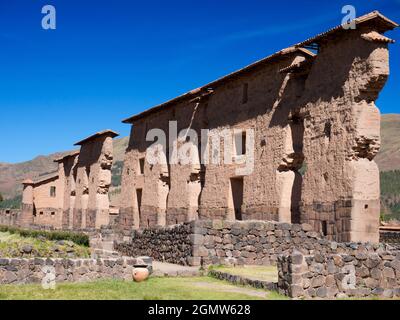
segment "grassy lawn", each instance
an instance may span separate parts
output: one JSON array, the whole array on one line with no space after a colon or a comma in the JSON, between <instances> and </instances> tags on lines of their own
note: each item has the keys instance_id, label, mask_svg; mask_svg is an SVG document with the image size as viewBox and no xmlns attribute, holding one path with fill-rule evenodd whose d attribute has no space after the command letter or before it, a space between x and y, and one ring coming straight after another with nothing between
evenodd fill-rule
<instances>
[{"instance_id":1,"label":"grassy lawn","mask_svg":"<svg viewBox=\"0 0 400 320\"><path fill-rule=\"evenodd\" d=\"M86 258L90 257L90 251L88 247L81 246L69 241L58 242L54 241L44 240L36 238L22 237L17 234L13 234L6 232L0 232L0 257L21 257L25 258L36 257L49 257L58 258L79 257ZM32 252L30 253L24 252L22 248L31 246Z\"/></svg>"},{"instance_id":2,"label":"grassy lawn","mask_svg":"<svg viewBox=\"0 0 400 320\"><path fill-rule=\"evenodd\" d=\"M212 279L208 277L178 278L158 278L154 277L143 283L126 282L114 280L101 281L88 283L70 283L58 284L56 290L45 290L39 285L0 285L0 300L176 300L266 300L287 299L273 292L268 292L247 287L234 286L226 282Z\"/></svg>"},{"instance_id":3,"label":"grassy lawn","mask_svg":"<svg viewBox=\"0 0 400 320\"><path fill-rule=\"evenodd\" d=\"M216 267L212 267L212 269L218 271L234 275L243 276L247 278L257 280L261 280L273 282L278 282L278 272L277 267L273 266L240 266L234 267L218 266Z\"/></svg>"}]
</instances>

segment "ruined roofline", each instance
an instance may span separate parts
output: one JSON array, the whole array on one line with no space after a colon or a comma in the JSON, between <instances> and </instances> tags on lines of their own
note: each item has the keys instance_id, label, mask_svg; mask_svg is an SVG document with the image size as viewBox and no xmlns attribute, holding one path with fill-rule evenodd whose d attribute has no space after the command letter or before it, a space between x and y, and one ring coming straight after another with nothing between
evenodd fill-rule
<instances>
[{"instance_id":1,"label":"ruined roofline","mask_svg":"<svg viewBox=\"0 0 400 320\"><path fill-rule=\"evenodd\" d=\"M377 31L380 32L384 32L395 29L400 25L396 23L383 15L378 11L374 11L367 14L359 17L354 20L356 26L369 25L369 24L374 25L378 28ZM344 32L353 31L350 29L344 29L342 24L332 28L327 31L317 35L304 41L294 46L299 47L303 47L312 44L318 44L321 42L326 40L332 36L344 31Z\"/></svg>"},{"instance_id":2,"label":"ruined roofline","mask_svg":"<svg viewBox=\"0 0 400 320\"><path fill-rule=\"evenodd\" d=\"M124 123L130 124L147 116L162 110L169 106L188 99L192 99L196 97L201 93L206 91L221 83L231 79L236 76L249 71L255 67L264 63L270 62L282 57L290 53L296 52L301 52L310 58L315 58L316 55L310 51L304 48L304 46L315 44L327 39L331 36L344 31L350 31L343 28L343 24L338 26L316 36L286 49L284 49L272 55L258 61L228 75L206 85L191 91L166 102L158 105L143 112L128 118L122 121ZM379 27L378 31L383 32L397 28L399 25L383 15L378 11L374 11L370 13L357 18L355 20L356 25L360 25L375 24ZM288 66L288 72L293 66ZM280 71L284 72L285 68Z\"/></svg>"},{"instance_id":3,"label":"ruined roofline","mask_svg":"<svg viewBox=\"0 0 400 320\"><path fill-rule=\"evenodd\" d=\"M370 32L362 35L360 36L365 40L373 42L391 43L395 43L395 40L389 38L375 31Z\"/></svg>"},{"instance_id":4,"label":"ruined roofline","mask_svg":"<svg viewBox=\"0 0 400 320\"><path fill-rule=\"evenodd\" d=\"M62 162L66 159L72 157L74 157L80 154L80 152L78 151L75 151L71 152L63 156L61 156L59 157L54 159L53 161L59 163L57 162Z\"/></svg>"},{"instance_id":5,"label":"ruined roofline","mask_svg":"<svg viewBox=\"0 0 400 320\"><path fill-rule=\"evenodd\" d=\"M289 47L260 60L214 81L184 94L166 102L158 105L143 112L123 120L123 123L131 124L135 121L162 110L166 107L177 103L183 101L190 99L196 98L199 94L204 93L208 91L214 87L243 74L263 64L278 60L290 54L298 52L301 53L309 58L314 58L315 54L307 49L301 48Z\"/></svg>"},{"instance_id":6,"label":"ruined roofline","mask_svg":"<svg viewBox=\"0 0 400 320\"><path fill-rule=\"evenodd\" d=\"M76 146L80 146L98 138L105 135L112 136L110 137L114 138L120 135L114 131L107 129L108 130L101 131L78 142L73 145Z\"/></svg>"},{"instance_id":7,"label":"ruined roofline","mask_svg":"<svg viewBox=\"0 0 400 320\"><path fill-rule=\"evenodd\" d=\"M30 184L35 185L40 184L44 182L45 182L59 178L59 175L57 171L43 176L33 180Z\"/></svg>"},{"instance_id":8,"label":"ruined roofline","mask_svg":"<svg viewBox=\"0 0 400 320\"><path fill-rule=\"evenodd\" d=\"M34 183L31 179L27 179L23 181L22 184L25 185L33 185Z\"/></svg>"}]
</instances>

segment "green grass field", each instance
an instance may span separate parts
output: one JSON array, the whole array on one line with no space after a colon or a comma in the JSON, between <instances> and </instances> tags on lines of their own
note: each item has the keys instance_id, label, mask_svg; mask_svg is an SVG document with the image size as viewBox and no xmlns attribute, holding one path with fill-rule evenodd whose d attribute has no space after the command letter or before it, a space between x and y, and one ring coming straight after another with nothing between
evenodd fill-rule
<instances>
[{"instance_id":1,"label":"green grass field","mask_svg":"<svg viewBox=\"0 0 400 320\"><path fill-rule=\"evenodd\" d=\"M145 282L141 283L127 282L112 280L84 283L66 283L57 285L56 290L45 290L39 285L0 285L0 300L268 300L287 299L274 292L269 292L248 287L235 286L223 281L215 280L208 277L178 278L158 278L154 277Z\"/></svg>"}]
</instances>

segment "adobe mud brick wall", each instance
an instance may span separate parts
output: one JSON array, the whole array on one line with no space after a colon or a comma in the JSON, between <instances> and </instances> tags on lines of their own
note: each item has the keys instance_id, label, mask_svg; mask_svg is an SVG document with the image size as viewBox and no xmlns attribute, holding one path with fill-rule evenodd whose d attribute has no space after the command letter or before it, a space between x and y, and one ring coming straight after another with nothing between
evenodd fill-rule
<instances>
[{"instance_id":1,"label":"adobe mud brick wall","mask_svg":"<svg viewBox=\"0 0 400 320\"><path fill-rule=\"evenodd\" d=\"M20 284L41 283L45 275L42 267L49 266L55 267L56 283L63 282L83 282L101 279L118 279L127 281L132 280L132 271L138 260L134 258L106 259L44 259L40 258L30 259L8 259L0 258L0 284Z\"/></svg>"},{"instance_id":2,"label":"adobe mud brick wall","mask_svg":"<svg viewBox=\"0 0 400 320\"><path fill-rule=\"evenodd\" d=\"M177 224L198 219L245 220L271 220L290 223L306 223L312 226L314 231L323 232L329 239L344 242L350 241L379 242L379 216L380 212L379 169L374 160L380 148L380 112L375 103L389 76L389 44L394 42L382 34L399 26L375 11L355 20L357 28L350 32L339 26L306 41L282 50L251 65L123 121L132 125L122 176L119 228L125 230ZM246 152L238 158L250 163L253 170L244 170L244 164L234 155L227 155L233 144L207 138L196 141L175 138L175 132L188 134L188 128L199 137L204 129L219 133L230 130L230 139L238 138L234 131L240 129L248 131ZM153 128L166 132L168 147L159 148L159 163L154 165L145 160L148 147L156 145L144 139ZM181 150L190 150L192 161L168 161ZM218 145L219 149L206 154L204 161L200 161L204 154L198 147ZM317 54L306 49L312 43L318 46ZM212 158L228 160L213 164ZM170 120L177 121L176 126L170 126ZM254 140L250 136L250 132L254 132Z\"/></svg>"},{"instance_id":3,"label":"adobe mud brick wall","mask_svg":"<svg viewBox=\"0 0 400 320\"><path fill-rule=\"evenodd\" d=\"M390 250L389 247L376 249L372 246L366 245L361 245L345 254L331 254L317 253L313 256L304 256L299 252L288 255L281 255L278 260L279 277L278 288L281 293L293 298L337 298L379 296L386 298L400 297L400 250Z\"/></svg>"}]
</instances>

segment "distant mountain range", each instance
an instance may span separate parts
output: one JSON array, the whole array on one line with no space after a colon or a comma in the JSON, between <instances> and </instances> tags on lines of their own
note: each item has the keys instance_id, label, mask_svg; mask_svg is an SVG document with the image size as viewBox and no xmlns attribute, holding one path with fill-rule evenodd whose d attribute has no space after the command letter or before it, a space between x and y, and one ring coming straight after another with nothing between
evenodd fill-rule
<instances>
[{"instance_id":1,"label":"distant mountain range","mask_svg":"<svg viewBox=\"0 0 400 320\"><path fill-rule=\"evenodd\" d=\"M400 170L400 114L388 114L382 116L381 125L381 148L380 152L375 159L378 164L381 171Z\"/></svg>"},{"instance_id":2,"label":"distant mountain range","mask_svg":"<svg viewBox=\"0 0 400 320\"><path fill-rule=\"evenodd\" d=\"M21 182L27 178L35 178L40 176L57 170L57 164L53 162L54 159L67 152L61 152L46 156L39 156L30 161L14 164L0 163L0 192L4 198L13 198L21 193ZM381 171L400 170L400 114L389 114L382 116L382 140L381 151L376 158ZM114 154L115 164L113 172L117 174L121 173L121 162L124 158L124 154L128 144L128 137L116 139L114 143ZM113 177L114 184L121 180L117 177ZM398 193L400 196L400 189Z\"/></svg>"}]
</instances>

